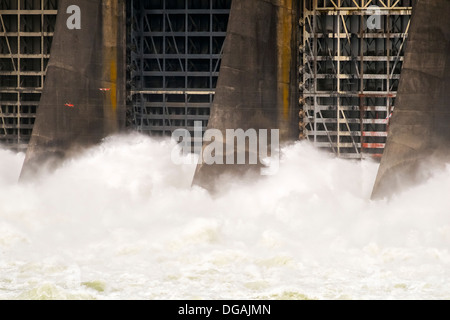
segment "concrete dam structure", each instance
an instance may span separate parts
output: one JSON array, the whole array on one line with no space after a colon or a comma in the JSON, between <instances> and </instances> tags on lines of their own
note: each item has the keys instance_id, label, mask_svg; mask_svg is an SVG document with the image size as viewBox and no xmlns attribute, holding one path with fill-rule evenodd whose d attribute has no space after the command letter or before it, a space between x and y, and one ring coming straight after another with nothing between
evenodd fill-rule
<instances>
[{"instance_id":1,"label":"concrete dam structure","mask_svg":"<svg viewBox=\"0 0 450 320\"><path fill-rule=\"evenodd\" d=\"M383 155L372 195L373 199L387 197L403 189L426 180L431 170L450 162L450 21L450 1L419 0L414 9L408 43L406 49L402 75L397 96L396 109L391 124L386 147Z\"/></svg>"},{"instance_id":2,"label":"concrete dam structure","mask_svg":"<svg viewBox=\"0 0 450 320\"><path fill-rule=\"evenodd\" d=\"M124 1L77 1L77 5L72 5L73 1L60 0L59 5L64 10L59 10L56 22L55 32L44 87L36 115L36 120L28 147L21 178L34 174L43 165L55 166L57 161L67 158L85 148L100 142L102 138L118 132L125 127L125 42L123 37L125 26L125 10Z\"/></svg>"},{"instance_id":3,"label":"concrete dam structure","mask_svg":"<svg viewBox=\"0 0 450 320\"><path fill-rule=\"evenodd\" d=\"M215 138L214 142L223 146L215 149L215 158L220 164L205 164L202 158L194 175L194 183L213 191L222 175L241 176L247 174L258 174L262 163L257 150L250 150L250 142L245 142L241 151L238 150L238 145L234 143L234 137L229 137L226 131L232 129L246 131L250 129L257 131L261 129L278 130L280 142L295 141L298 136L298 106L297 71L297 28L298 12L297 1L288 0L282 1L267 1L249 0L245 1L232 1L227 37L225 41L219 79L209 121L208 128L220 130L222 139ZM238 164L237 153L242 152L246 160L243 164ZM253 166L247 165L252 152L256 159ZM205 142L203 152L210 143Z\"/></svg>"},{"instance_id":4,"label":"concrete dam structure","mask_svg":"<svg viewBox=\"0 0 450 320\"><path fill-rule=\"evenodd\" d=\"M439 150L445 162L445 146L449 146L446 97L448 84L445 74L436 82L441 84L438 90L431 78L417 76L445 70L448 44L448 1L314 0L132 0L128 1L0 0L0 139L4 146L27 152L23 175L37 171L42 161L69 157L79 149L98 143L108 135L130 129L154 136L169 136L178 128L194 133L196 123L202 130L215 129L225 134L227 129L279 130L280 143L307 140L323 151L342 158L359 159L382 159L374 194L383 195L388 186L396 185L387 178L400 169L405 159ZM193 182L213 190L213 181L225 172L240 175L257 166L199 164ZM76 28L75 11L68 8L75 5L80 9L81 30ZM424 94L410 103L407 97L412 90L418 94L422 89ZM414 58L424 48L429 48L430 55ZM414 40L412 45L407 45L410 35ZM214 155L226 159L227 153ZM246 148L246 156L251 157L251 151ZM414 8L416 19L410 20ZM398 151L408 145L409 151ZM226 140L215 143L226 145ZM412 65L419 60L418 68Z\"/></svg>"}]
</instances>

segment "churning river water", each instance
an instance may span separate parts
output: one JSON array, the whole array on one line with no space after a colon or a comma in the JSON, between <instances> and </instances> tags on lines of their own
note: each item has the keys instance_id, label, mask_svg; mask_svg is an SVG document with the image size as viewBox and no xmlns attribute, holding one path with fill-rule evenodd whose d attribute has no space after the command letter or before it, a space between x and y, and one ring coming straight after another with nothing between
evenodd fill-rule
<instances>
[{"instance_id":1,"label":"churning river water","mask_svg":"<svg viewBox=\"0 0 450 320\"><path fill-rule=\"evenodd\" d=\"M215 197L210 196L206 190L191 186L195 165L174 165L170 157L174 142L159 141L135 134L105 139L104 143L67 162L57 170L27 183L17 183L25 154L0 150L0 299L450 299L450 166L443 172L437 173L424 184L407 190L389 200L371 201L370 195L379 164L368 160L354 161L329 158L304 142L284 148L279 173L256 181L224 181L221 194Z\"/></svg>"}]
</instances>

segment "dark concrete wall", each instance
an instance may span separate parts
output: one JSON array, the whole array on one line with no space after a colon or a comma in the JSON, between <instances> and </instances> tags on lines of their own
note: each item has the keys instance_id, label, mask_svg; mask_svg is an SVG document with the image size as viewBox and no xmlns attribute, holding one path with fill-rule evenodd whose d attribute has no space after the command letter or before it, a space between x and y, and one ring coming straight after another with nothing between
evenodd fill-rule
<instances>
[{"instance_id":1,"label":"dark concrete wall","mask_svg":"<svg viewBox=\"0 0 450 320\"><path fill-rule=\"evenodd\" d=\"M372 198L374 199L386 197L412 185L416 185L426 179L432 169L441 166L445 163L450 161L450 0L419 0L413 8L413 13L395 107L389 131L386 145L373 191Z\"/></svg>"},{"instance_id":2,"label":"dark concrete wall","mask_svg":"<svg viewBox=\"0 0 450 320\"><path fill-rule=\"evenodd\" d=\"M46 78L33 130L21 176L22 178L37 172L44 162L52 162L69 157L81 149L100 142L104 137L119 131L125 126L125 44L125 13L124 0L81 0L77 1L60 0L56 26ZM72 3L78 5L81 10L81 29L69 30L65 24L71 14L65 12ZM106 87L106 91L99 90Z\"/></svg>"},{"instance_id":3,"label":"dark concrete wall","mask_svg":"<svg viewBox=\"0 0 450 320\"><path fill-rule=\"evenodd\" d=\"M298 136L297 36L298 8L299 0L233 0L231 9L220 72L210 119L208 129L220 129L225 138L225 129L280 129L280 142L294 141ZM212 190L222 174L235 174L240 175L260 167L245 165L213 165L199 164L194 177L194 183Z\"/></svg>"}]
</instances>

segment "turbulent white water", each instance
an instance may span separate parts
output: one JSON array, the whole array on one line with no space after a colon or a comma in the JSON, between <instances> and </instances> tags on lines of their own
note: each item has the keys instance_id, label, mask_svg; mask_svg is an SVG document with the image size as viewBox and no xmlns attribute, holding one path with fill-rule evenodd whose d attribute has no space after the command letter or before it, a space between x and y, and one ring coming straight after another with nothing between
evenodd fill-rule
<instances>
[{"instance_id":1,"label":"turbulent white water","mask_svg":"<svg viewBox=\"0 0 450 320\"><path fill-rule=\"evenodd\" d=\"M378 165L370 161L360 162L327 158L306 144L299 143L285 149L279 173L254 182L232 181L223 186L224 193L213 199L203 188L190 187L194 166L175 166L169 159L173 144L168 141L155 141L141 135L111 138L38 181L25 184L16 183L25 155L0 150L0 299L450 299L450 168L436 175L425 184L407 191L391 200L374 202L369 200Z\"/></svg>"}]
</instances>

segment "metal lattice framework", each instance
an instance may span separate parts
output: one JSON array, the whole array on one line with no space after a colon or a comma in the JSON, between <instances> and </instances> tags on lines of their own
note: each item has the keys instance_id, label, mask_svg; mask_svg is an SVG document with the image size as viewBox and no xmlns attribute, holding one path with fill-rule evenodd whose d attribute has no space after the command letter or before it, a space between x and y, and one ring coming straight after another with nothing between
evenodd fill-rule
<instances>
[{"instance_id":1,"label":"metal lattice framework","mask_svg":"<svg viewBox=\"0 0 450 320\"><path fill-rule=\"evenodd\" d=\"M299 48L300 53L299 86L301 94L300 103L301 107L300 138L311 140L316 147L322 148L341 157L350 158L381 157L385 144L390 117L394 109L395 99L403 61L403 53L407 36L412 8L412 0L304 0L300 22L302 39Z\"/></svg>"},{"instance_id":2,"label":"metal lattice framework","mask_svg":"<svg viewBox=\"0 0 450 320\"><path fill-rule=\"evenodd\" d=\"M129 78L128 85L130 106L129 123L139 131L147 133L153 136L169 136L176 128L185 128L194 131L194 121L201 121L205 130L208 121L220 67L223 44L225 39L231 0L131 0L128 9L131 29L129 33Z\"/></svg>"},{"instance_id":3,"label":"metal lattice framework","mask_svg":"<svg viewBox=\"0 0 450 320\"><path fill-rule=\"evenodd\" d=\"M53 36L57 12L57 0L0 0L0 143L21 150L25 150L31 135L37 109L43 87L46 70L50 54L50 48Z\"/></svg>"},{"instance_id":4,"label":"metal lattice framework","mask_svg":"<svg viewBox=\"0 0 450 320\"><path fill-rule=\"evenodd\" d=\"M376 157L382 154L389 124L389 117L394 109L395 98L403 60L403 52L409 28L412 0L302 0L301 12L299 87L300 91L300 139L307 138L319 147L343 157L355 158ZM158 136L168 135L179 127L193 130L194 121L201 121L206 129L217 80L232 0L129 0L128 5L128 72L129 122L136 130ZM0 142L24 150L30 138L37 108L44 82L57 12L57 0L0 0ZM372 16L378 17L376 28L368 28L367 20Z\"/></svg>"}]
</instances>

